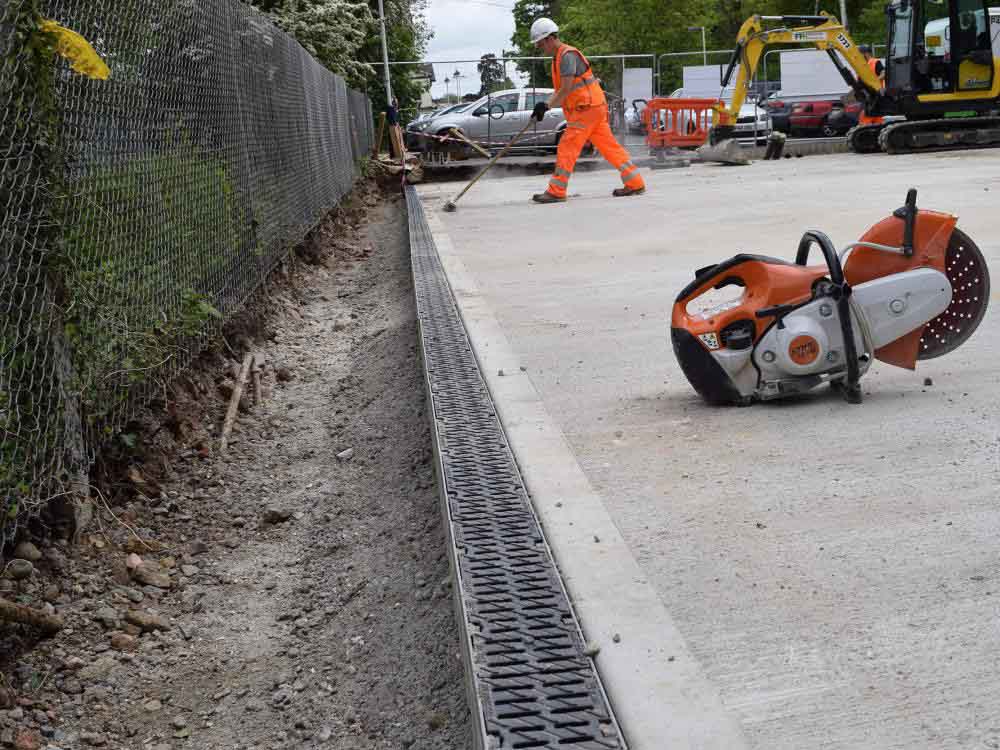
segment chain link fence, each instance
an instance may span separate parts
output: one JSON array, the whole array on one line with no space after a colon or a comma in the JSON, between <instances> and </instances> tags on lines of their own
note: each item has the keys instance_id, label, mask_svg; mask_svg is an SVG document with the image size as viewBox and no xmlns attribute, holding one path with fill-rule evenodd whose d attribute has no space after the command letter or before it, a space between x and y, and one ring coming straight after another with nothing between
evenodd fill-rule
<instances>
[{"instance_id":1,"label":"chain link fence","mask_svg":"<svg viewBox=\"0 0 1000 750\"><path fill-rule=\"evenodd\" d=\"M4 107L0 129L0 418L0 545L49 500L82 490L96 447L123 431L139 405L186 365L225 320L237 311L271 270L350 190L374 138L370 101L311 58L299 44L245 4L232 0L7 0L0 11L0 99ZM74 73L38 28L39 18L49 18L85 37L110 67L109 80L93 80Z\"/></svg>"}]
</instances>

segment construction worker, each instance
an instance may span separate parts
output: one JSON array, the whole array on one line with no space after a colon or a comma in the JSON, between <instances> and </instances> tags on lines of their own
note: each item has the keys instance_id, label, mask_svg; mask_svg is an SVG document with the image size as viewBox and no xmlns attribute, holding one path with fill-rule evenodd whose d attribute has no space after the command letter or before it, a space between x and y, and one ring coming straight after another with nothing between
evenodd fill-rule
<instances>
[{"instance_id":1,"label":"construction worker","mask_svg":"<svg viewBox=\"0 0 1000 750\"><path fill-rule=\"evenodd\" d=\"M552 76L556 90L547 102L538 102L531 116L540 123L549 109L562 107L567 126L559 142L555 171L545 192L533 196L534 202L546 204L565 201L569 179L582 149L588 141L619 171L624 187L613 190L615 197L638 195L645 191L644 181L628 153L615 139L608 124L608 109L604 93L587 60L578 50L560 41L557 26L550 18L539 18L531 25L530 36L532 43L546 54L553 57Z\"/></svg>"},{"instance_id":2,"label":"construction worker","mask_svg":"<svg viewBox=\"0 0 1000 750\"><path fill-rule=\"evenodd\" d=\"M863 44L858 48L864 57L873 74L878 77L884 89L885 75L885 68L882 62L873 56L873 51L871 45ZM864 111L859 114L859 125L870 125L881 124L885 121L883 117L876 117L867 115Z\"/></svg>"},{"instance_id":3,"label":"construction worker","mask_svg":"<svg viewBox=\"0 0 1000 750\"><path fill-rule=\"evenodd\" d=\"M861 44L859 49L873 73L878 77L884 88L885 74L885 68L880 59L874 57L872 47L866 44Z\"/></svg>"}]
</instances>

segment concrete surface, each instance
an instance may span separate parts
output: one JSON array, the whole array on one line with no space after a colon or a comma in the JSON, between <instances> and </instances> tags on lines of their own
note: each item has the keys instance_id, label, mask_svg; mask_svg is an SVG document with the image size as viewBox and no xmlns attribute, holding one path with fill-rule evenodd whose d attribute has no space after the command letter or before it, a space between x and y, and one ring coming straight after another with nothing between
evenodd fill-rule
<instances>
[{"instance_id":1,"label":"concrete surface","mask_svg":"<svg viewBox=\"0 0 1000 750\"><path fill-rule=\"evenodd\" d=\"M451 185L428 185L421 189L451 270L461 261L467 293L459 298L480 358L498 357L528 383L510 384L486 368L504 422L551 418L573 455L532 450L525 429L513 429L512 442L562 568L571 583L590 556L565 545L568 523L556 524L548 500L575 463L601 501L641 572L637 586L652 585L663 607L623 603L626 597L595 579L581 615L585 631L603 640L608 621L621 617L621 644L604 644L597 663L621 719L623 703L660 688L655 679L668 665L656 665L623 684L623 666L637 657L614 649L657 632L641 626L645 616L668 619L664 639L680 638L697 663L685 667L696 689L677 704L644 702L645 716L628 710L622 724L633 748L661 747L650 727L699 703L724 728L733 717L753 748L1000 748L1000 563L997 552L1000 511L996 502L1000 465L998 324L993 310L965 347L912 373L877 364L864 380L866 404L852 407L823 390L801 400L743 408L707 408L687 384L670 351L668 321L673 298L697 268L746 250L791 258L803 230L817 227L842 245L901 204L908 186L920 188L920 206L953 212L995 268L1000 257L1000 150L901 157L838 155L765 163L739 168L708 166L644 173L651 190L639 198L611 199L613 172L576 175L565 205L535 206L527 199L546 185L543 177L484 181L473 188L453 215L439 212ZM573 523L598 523L601 510L590 505ZM525 409L504 388L528 388ZM487 344L503 339L509 351L489 355ZM695 734L685 746L704 747Z\"/></svg>"}]
</instances>

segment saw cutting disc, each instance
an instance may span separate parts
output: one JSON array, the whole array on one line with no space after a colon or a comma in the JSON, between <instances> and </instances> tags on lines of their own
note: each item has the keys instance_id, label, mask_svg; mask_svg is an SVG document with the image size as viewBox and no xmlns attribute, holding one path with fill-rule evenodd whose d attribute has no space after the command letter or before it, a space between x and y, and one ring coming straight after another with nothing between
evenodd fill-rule
<instances>
[{"instance_id":1,"label":"saw cutting disc","mask_svg":"<svg viewBox=\"0 0 1000 750\"><path fill-rule=\"evenodd\" d=\"M979 325L987 309L990 292L989 272L983 255L974 242L960 230L955 229L949 241L946 256L946 274L952 284L952 301L945 311L926 325L921 338L918 359L923 360L939 357L956 349L968 339Z\"/></svg>"}]
</instances>

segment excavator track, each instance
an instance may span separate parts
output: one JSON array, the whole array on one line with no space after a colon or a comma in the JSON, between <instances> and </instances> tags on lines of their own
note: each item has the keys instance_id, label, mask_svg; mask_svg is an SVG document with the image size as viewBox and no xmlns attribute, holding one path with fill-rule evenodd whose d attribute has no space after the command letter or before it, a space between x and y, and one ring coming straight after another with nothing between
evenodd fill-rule
<instances>
[{"instance_id":1,"label":"excavator track","mask_svg":"<svg viewBox=\"0 0 1000 750\"><path fill-rule=\"evenodd\" d=\"M882 124L872 124L868 125L859 125L849 130L846 136L849 150L853 152L861 154L874 153L878 153L882 150L879 141L879 136L885 126Z\"/></svg>"},{"instance_id":2,"label":"excavator track","mask_svg":"<svg viewBox=\"0 0 1000 750\"><path fill-rule=\"evenodd\" d=\"M1000 147L1000 117L976 117L974 118L949 118L927 121L908 121L885 126L877 138L882 151L891 154L922 153L929 152Z\"/></svg>"}]
</instances>

